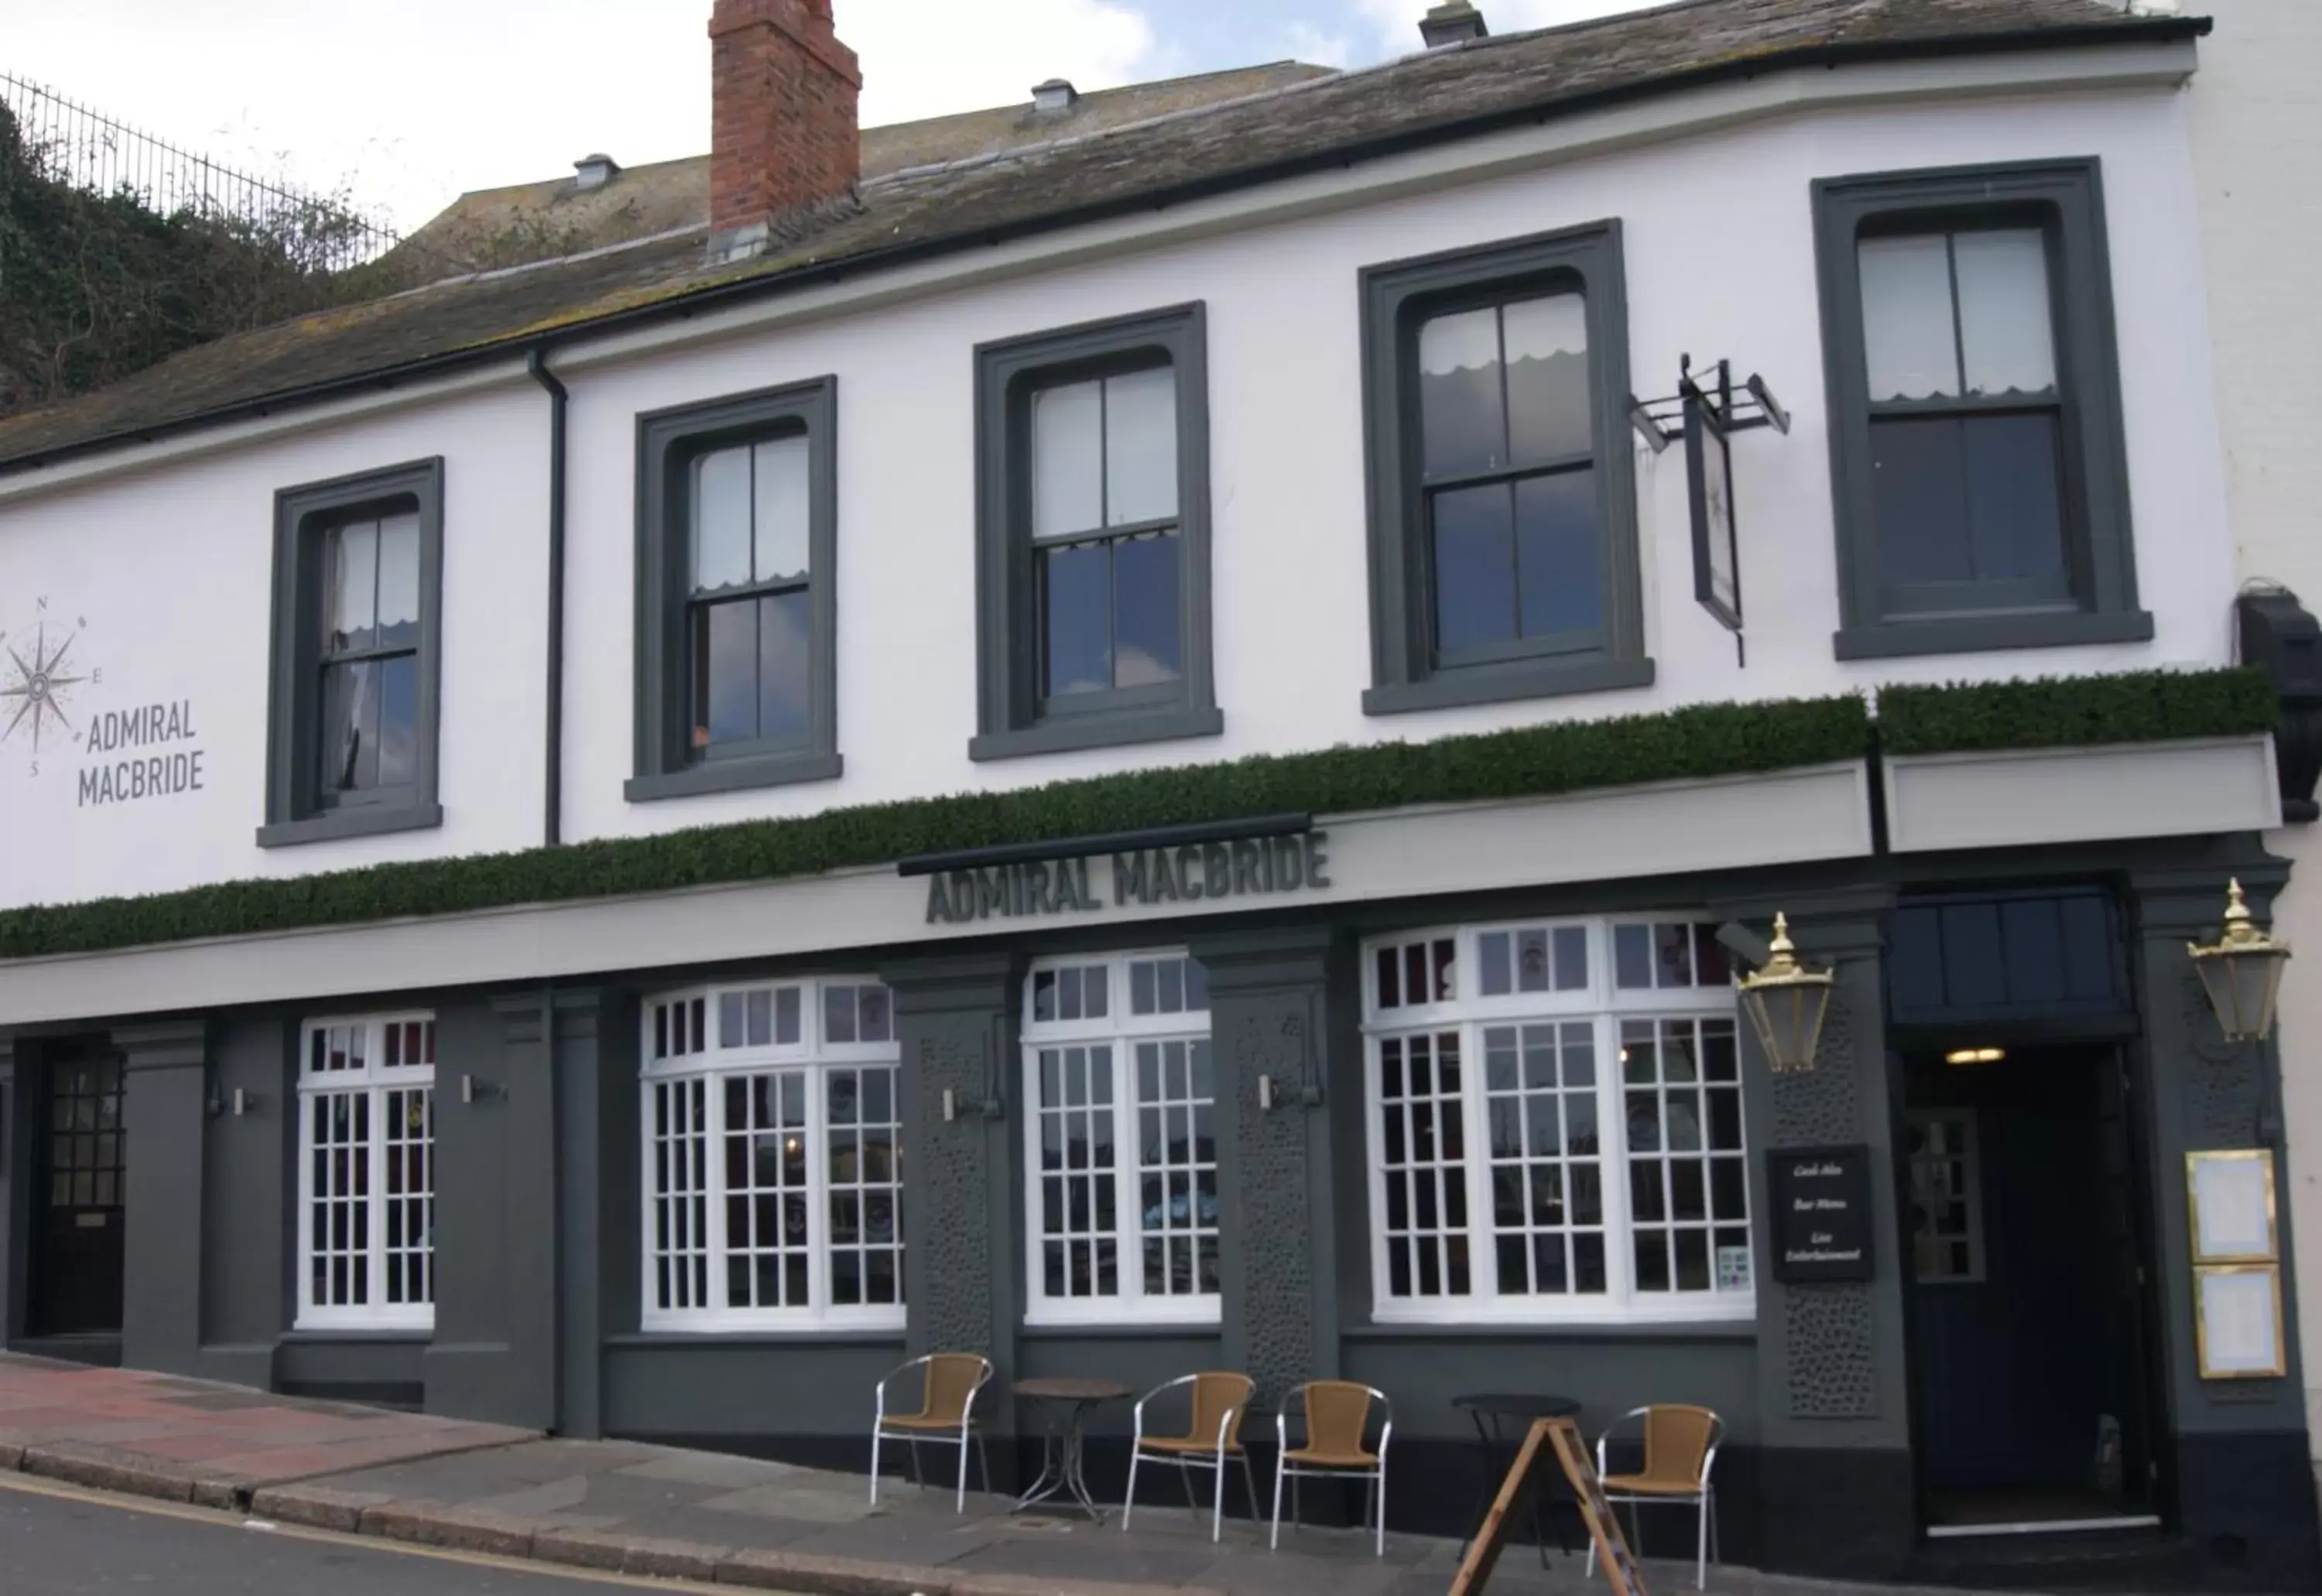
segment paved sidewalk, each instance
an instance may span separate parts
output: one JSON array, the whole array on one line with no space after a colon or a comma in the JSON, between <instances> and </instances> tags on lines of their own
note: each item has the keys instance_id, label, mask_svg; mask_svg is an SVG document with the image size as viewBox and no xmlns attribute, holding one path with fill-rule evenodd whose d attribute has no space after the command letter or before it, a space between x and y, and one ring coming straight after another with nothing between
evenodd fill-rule
<instances>
[{"instance_id":1,"label":"paved sidewalk","mask_svg":"<svg viewBox=\"0 0 2322 1596\"><path fill-rule=\"evenodd\" d=\"M1221 1546L1210 1544L1207 1517L1188 1511L1174 1472L1151 1480L1132 1533L1077 1518L1010 1514L1008 1499L972 1493L964 1515L954 1514L950 1491L894 1482L873 1510L864 1477L633 1443L544 1439L534 1432L270 1395L243 1388L0 1354L0 1467L295 1524L597 1569L826 1596L1442 1596L1458 1561L1453 1542L1391 1533L1385 1559L1374 1558L1369 1537L1348 1530L1287 1531L1280 1553L1266 1551L1264 1526L1230 1518ZM1528 1545L1504 1555L1490 1596L1574 1596L1586 1589L1580 1558L1553 1553L1551 1572ZM1708 1588L1725 1596L1837 1596L1844 1588L1713 1568ZM1691 1590L1691 1564L1648 1563L1649 1583L1664 1596ZM1654 1522L1651 1533L1681 1543L1687 1527Z\"/></svg>"},{"instance_id":2,"label":"paved sidewalk","mask_svg":"<svg viewBox=\"0 0 2322 1596\"><path fill-rule=\"evenodd\" d=\"M256 1489L327 1474L525 1442L539 1432L343 1404L281 1398L236 1386L0 1354L0 1466L96 1487L226 1509L242 1505Z\"/></svg>"}]
</instances>

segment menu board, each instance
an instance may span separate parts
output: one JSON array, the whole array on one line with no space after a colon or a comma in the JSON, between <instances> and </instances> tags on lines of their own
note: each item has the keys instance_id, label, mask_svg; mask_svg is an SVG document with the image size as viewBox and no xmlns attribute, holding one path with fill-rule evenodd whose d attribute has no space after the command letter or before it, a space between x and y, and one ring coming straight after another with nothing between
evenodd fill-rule
<instances>
[{"instance_id":1,"label":"menu board","mask_svg":"<svg viewBox=\"0 0 2322 1596\"><path fill-rule=\"evenodd\" d=\"M1595 1547L1596 1555L1615 1596L1649 1596L1640 1568L1609 1503L1586 1443L1576 1423L1568 1418L1539 1420L1534 1428L1544 1431L1574 1491L1580 1513Z\"/></svg>"},{"instance_id":2,"label":"menu board","mask_svg":"<svg viewBox=\"0 0 2322 1596\"><path fill-rule=\"evenodd\" d=\"M1869 1281L1873 1276L1873 1224L1867 1146L1776 1148L1767 1153L1773 1237L1772 1270L1777 1280L1788 1283Z\"/></svg>"}]
</instances>

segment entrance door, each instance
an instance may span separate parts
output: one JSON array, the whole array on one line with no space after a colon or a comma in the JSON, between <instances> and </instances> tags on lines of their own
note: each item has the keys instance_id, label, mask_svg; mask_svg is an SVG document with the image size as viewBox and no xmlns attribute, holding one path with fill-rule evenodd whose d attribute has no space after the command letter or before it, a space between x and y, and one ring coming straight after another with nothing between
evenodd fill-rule
<instances>
[{"instance_id":1,"label":"entrance door","mask_svg":"<svg viewBox=\"0 0 2322 1596\"><path fill-rule=\"evenodd\" d=\"M2107 1045L2007 1048L1999 1058L1952 1064L1941 1055L1914 1059L1906 1065L1913 1319L1919 1450L1931 1535L1975 1534L2017 1527L2142 1522L2153 1508L2146 1346L2142 1331L2142 1248L2134 1204L2135 1158L2122 1103L2117 1051Z\"/></svg>"},{"instance_id":2,"label":"entrance door","mask_svg":"<svg viewBox=\"0 0 2322 1596\"><path fill-rule=\"evenodd\" d=\"M30 1327L35 1336L118 1333L123 1317L125 1142L123 1069L117 1054L84 1045L50 1049L35 1195L38 1201Z\"/></svg>"}]
</instances>

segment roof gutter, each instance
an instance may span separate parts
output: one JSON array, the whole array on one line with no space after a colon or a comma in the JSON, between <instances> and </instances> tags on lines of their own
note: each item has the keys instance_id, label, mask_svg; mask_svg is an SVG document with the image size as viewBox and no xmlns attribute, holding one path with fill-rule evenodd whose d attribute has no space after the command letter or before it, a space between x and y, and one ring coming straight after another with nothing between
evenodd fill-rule
<instances>
[{"instance_id":1,"label":"roof gutter","mask_svg":"<svg viewBox=\"0 0 2322 1596\"><path fill-rule=\"evenodd\" d=\"M526 364L527 374L549 394L550 405L545 695L543 846L554 847L561 844L567 515L567 459L569 390L546 365L549 345L544 341L533 345Z\"/></svg>"},{"instance_id":2,"label":"roof gutter","mask_svg":"<svg viewBox=\"0 0 2322 1596\"><path fill-rule=\"evenodd\" d=\"M2208 17L2135 16L2096 29L2026 29L1966 38L1826 43L1712 64L1694 70L1511 107L1042 215L1006 225L948 234L727 282L581 322L529 340L535 353L670 320L681 320L800 288L920 262L963 251L1178 205L1228 193L1698 87L1805 68L2187 41L2208 35L2213 25ZM263 417L279 410L395 388L400 384L515 358L526 341L511 339L429 356L355 376L285 390L151 426L108 433L0 461L0 477L27 471L133 443L144 443L222 423Z\"/></svg>"}]
</instances>

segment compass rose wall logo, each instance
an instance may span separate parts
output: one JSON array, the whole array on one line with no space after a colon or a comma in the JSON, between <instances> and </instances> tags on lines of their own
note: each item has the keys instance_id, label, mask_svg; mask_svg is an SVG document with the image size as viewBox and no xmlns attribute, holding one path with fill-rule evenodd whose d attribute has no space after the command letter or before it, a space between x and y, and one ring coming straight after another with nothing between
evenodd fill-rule
<instances>
[{"instance_id":1,"label":"compass rose wall logo","mask_svg":"<svg viewBox=\"0 0 2322 1596\"><path fill-rule=\"evenodd\" d=\"M81 736L73 706L78 689L102 683L102 670L86 670L78 657L87 619L50 620L44 599L39 601L40 616L29 631L0 630L0 744L19 745L29 749L32 775L39 775L43 754L52 759L67 753Z\"/></svg>"}]
</instances>

